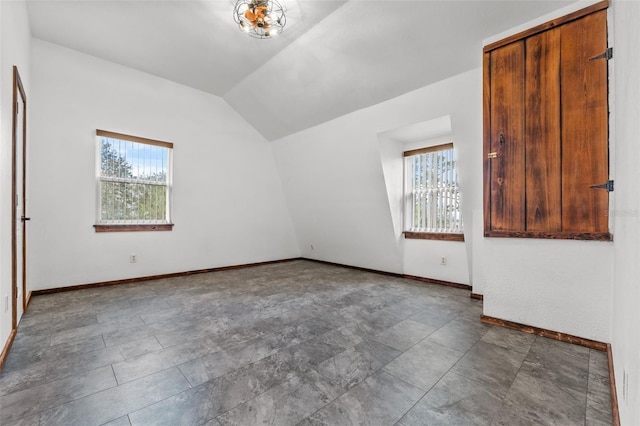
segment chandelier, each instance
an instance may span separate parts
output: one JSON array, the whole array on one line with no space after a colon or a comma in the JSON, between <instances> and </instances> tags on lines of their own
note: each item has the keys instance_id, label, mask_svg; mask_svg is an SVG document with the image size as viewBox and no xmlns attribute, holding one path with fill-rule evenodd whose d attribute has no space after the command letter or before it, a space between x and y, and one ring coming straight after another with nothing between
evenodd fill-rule
<instances>
[{"instance_id":1,"label":"chandelier","mask_svg":"<svg viewBox=\"0 0 640 426\"><path fill-rule=\"evenodd\" d=\"M234 20L242 31L253 37L262 39L271 38L281 33L286 23L286 18L283 6L276 0L238 0L235 5L234 10Z\"/></svg>"}]
</instances>

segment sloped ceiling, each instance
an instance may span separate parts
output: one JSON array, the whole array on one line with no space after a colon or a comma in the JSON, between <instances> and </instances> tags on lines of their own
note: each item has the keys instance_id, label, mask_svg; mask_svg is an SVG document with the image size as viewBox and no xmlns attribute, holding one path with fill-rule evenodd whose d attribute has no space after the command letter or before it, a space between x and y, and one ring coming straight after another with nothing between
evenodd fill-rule
<instances>
[{"instance_id":1,"label":"sloped ceiling","mask_svg":"<svg viewBox=\"0 0 640 426\"><path fill-rule=\"evenodd\" d=\"M266 40L252 39L239 31L232 20L233 0L27 0L32 36L171 80L222 97L269 140L274 140L454 75L481 66L481 40L572 3L562 0L461 1L457 0L370 1L358 0L285 0L288 22L284 32L277 38Z\"/></svg>"}]
</instances>

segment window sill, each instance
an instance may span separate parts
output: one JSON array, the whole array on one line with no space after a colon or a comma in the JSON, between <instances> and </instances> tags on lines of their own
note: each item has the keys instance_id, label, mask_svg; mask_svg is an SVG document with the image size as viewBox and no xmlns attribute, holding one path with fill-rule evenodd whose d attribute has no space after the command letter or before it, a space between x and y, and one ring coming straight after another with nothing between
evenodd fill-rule
<instances>
[{"instance_id":1,"label":"window sill","mask_svg":"<svg viewBox=\"0 0 640 426\"><path fill-rule=\"evenodd\" d=\"M404 239L419 239L432 240L449 241L453 241L464 242L464 233L438 233L420 232L404 231Z\"/></svg>"},{"instance_id":2,"label":"window sill","mask_svg":"<svg viewBox=\"0 0 640 426\"><path fill-rule=\"evenodd\" d=\"M128 232L161 231L171 231L174 225L175 224L95 224L94 227L96 233L101 232Z\"/></svg>"}]
</instances>

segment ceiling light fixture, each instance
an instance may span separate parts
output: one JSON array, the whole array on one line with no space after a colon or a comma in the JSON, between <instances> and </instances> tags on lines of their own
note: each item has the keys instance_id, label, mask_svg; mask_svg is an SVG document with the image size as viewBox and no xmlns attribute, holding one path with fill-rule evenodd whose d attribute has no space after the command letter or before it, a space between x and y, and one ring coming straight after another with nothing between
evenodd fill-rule
<instances>
[{"instance_id":1,"label":"ceiling light fixture","mask_svg":"<svg viewBox=\"0 0 640 426\"><path fill-rule=\"evenodd\" d=\"M274 37L281 33L286 23L286 18L283 6L276 0L238 0L235 5L234 10L234 20L242 31L255 38L265 39Z\"/></svg>"}]
</instances>

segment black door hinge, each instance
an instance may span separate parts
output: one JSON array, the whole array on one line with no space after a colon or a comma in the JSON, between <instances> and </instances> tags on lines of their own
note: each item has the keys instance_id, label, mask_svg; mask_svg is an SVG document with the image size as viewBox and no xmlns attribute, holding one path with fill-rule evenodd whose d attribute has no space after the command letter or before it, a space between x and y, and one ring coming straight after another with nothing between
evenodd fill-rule
<instances>
[{"instance_id":1,"label":"black door hinge","mask_svg":"<svg viewBox=\"0 0 640 426\"><path fill-rule=\"evenodd\" d=\"M601 54L597 55L588 59L591 61L594 60L602 59L609 60L613 58L613 49L614 48L610 47L606 49L606 51Z\"/></svg>"},{"instance_id":2,"label":"black door hinge","mask_svg":"<svg viewBox=\"0 0 640 426\"><path fill-rule=\"evenodd\" d=\"M612 180L610 180L606 183L602 183L604 184L590 186L591 189L603 189L607 191L608 192L613 192L614 190L614 181Z\"/></svg>"}]
</instances>

